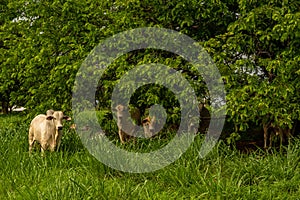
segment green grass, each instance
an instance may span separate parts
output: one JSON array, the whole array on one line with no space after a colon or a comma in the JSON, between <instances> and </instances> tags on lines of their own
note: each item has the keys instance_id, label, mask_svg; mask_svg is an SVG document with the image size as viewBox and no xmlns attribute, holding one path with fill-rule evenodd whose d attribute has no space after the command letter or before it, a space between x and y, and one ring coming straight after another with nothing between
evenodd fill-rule
<instances>
[{"instance_id":1,"label":"green grass","mask_svg":"<svg viewBox=\"0 0 300 200\"><path fill-rule=\"evenodd\" d=\"M74 132L66 130L62 143L61 151L52 153L48 152L43 158L37 150L30 156L28 152L27 135L29 123L23 120L24 116L12 115L0 115L0 199L300 199L300 141L296 139L289 147L283 147L282 151L271 151L267 152L259 150L249 154L243 154L230 148L221 142L203 159L198 158L198 151L202 140L199 135L188 151L179 159L170 165L160 170L151 173L135 174L122 172L109 168L92 157L82 145L79 138ZM129 144L127 148L142 148L150 146L146 141L137 141L136 146ZM163 144L158 142L159 146Z\"/></svg>"}]
</instances>

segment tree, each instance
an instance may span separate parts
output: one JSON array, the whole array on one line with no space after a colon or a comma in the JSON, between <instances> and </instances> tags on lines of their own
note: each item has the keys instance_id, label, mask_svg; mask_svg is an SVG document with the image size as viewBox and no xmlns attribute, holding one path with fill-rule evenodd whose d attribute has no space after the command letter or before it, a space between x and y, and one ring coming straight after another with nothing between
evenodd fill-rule
<instances>
[{"instance_id":1,"label":"tree","mask_svg":"<svg viewBox=\"0 0 300 200\"><path fill-rule=\"evenodd\" d=\"M5 44L8 45L7 50L3 55L3 59L1 72L2 90L9 91L5 97L7 102L14 104L23 105L30 109L34 109L37 111L43 111L48 108L70 110L71 108L72 88L75 76L81 62L90 51L103 37L103 27L110 22L105 13L108 2L90 1L81 1L77 0L64 2L56 1L20 1L7 4L8 10L16 12L14 17L8 18L6 22L1 26L3 33L1 38L5 39ZM15 29L19 32L14 34Z\"/></svg>"},{"instance_id":2,"label":"tree","mask_svg":"<svg viewBox=\"0 0 300 200\"><path fill-rule=\"evenodd\" d=\"M237 132L246 130L253 121L261 126L271 124L278 128L291 128L295 120L299 118L299 41L299 1L274 1L218 0L199 1L193 0L175 1L153 0L155 1L121 0L112 2L108 0L104 1L92 0L44 1L22 0L13 2L5 1L1 2L1 37L0 100L5 108L14 105L22 105L29 109L41 112L50 108L70 111L73 85L77 71L86 57L96 45L106 38L126 30L141 27L163 27L178 31L191 37L205 47L214 59L223 77L227 89L228 113L229 120L235 123ZM160 50L147 49L130 52L118 58L108 67L98 85L97 92L98 108L110 110L111 94L115 85L124 74L135 66L150 63L161 63L169 66L183 74L195 90L199 99L205 98L209 99L209 93L201 76L191 65L178 55ZM177 101L173 93L164 87L152 84L139 88L131 98L131 103L144 110L151 105L158 103L165 105L171 117L169 123L173 123L179 114Z\"/></svg>"},{"instance_id":3,"label":"tree","mask_svg":"<svg viewBox=\"0 0 300 200\"><path fill-rule=\"evenodd\" d=\"M239 6L240 10L237 20L229 26L227 32L209 40L206 44L207 48L214 57L224 77L228 92L227 96L228 114L230 118L236 125L238 131L242 131L246 130L251 122L255 122L261 126L272 126L282 129L287 128L291 129L294 121L300 118L299 111L299 102L300 96L299 89L299 45L300 27L297 25L300 21L300 2L294 1L254 1L251 3L244 1L239 1Z\"/></svg>"},{"instance_id":4,"label":"tree","mask_svg":"<svg viewBox=\"0 0 300 200\"><path fill-rule=\"evenodd\" d=\"M204 41L212 37L225 32L228 25L235 20L235 13L238 8L235 1L228 1L224 2L220 1L196 1L192 0L178 1L163 1L159 0L151 1L121 1L115 1L113 8L115 12L111 12L114 23L108 27L113 33L117 33L139 27L145 27L152 26L168 28L179 31L186 34L194 39L198 41ZM98 96L101 106L108 108L110 107L110 96L116 82L130 69L138 65L150 63L161 63L170 66L183 74L193 87L200 99L209 96L207 89L203 80L199 73L188 64L184 59L177 55L167 52L156 50L139 50L131 52L115 61L110 67L109 71L104 75L103 80L99 85L98 90ZM172 110L180 105L174 99L174 95L163 87L148 85L138 90L132 98L132 102L138 107L144 110L151 105L156 104L160 100L167 110ZM174 109L177 111L173 114L179 115L179 109Z\"/></svg>"},{"instance_id":5,"label":"tree","mask_svg":"<svg viewBox=\"0 0 300 200\"><path fill-rule=\"evenodd\" d=\"M18 27L17 22L18 17L22 15L22 9L15 9L9 1L1 1L1 19L0 26L1 24L0 33L1 37L0 44L0 49L1 53L0 60L1 65L0 72L0 100L2 108L4 113L8 113L9 109L17 102L15 101L12 102L14 93L18 91L20 87L22 80L22 73L20 73L21 69L19 66L19 62L22 56L16 47L16 45L23 40L24 35L21 29Z\"/></svg>"}]
</instances>

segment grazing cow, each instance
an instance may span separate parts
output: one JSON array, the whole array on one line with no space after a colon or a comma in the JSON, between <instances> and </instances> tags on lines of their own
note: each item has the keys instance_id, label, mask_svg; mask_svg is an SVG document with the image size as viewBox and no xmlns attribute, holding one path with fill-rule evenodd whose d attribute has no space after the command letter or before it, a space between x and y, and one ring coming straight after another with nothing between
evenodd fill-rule
<instances>
[{"instance_id":1,"label":"grazing cow","mask_svg":"<svg viewBox=\"0 0 300 200\"><path fill-rule=\"evenodd\" d=\"M62 111L47 110L46 115L42 114L41 114L35 117L32 121L30 125L28 138L29 140L29 151L31 152L35 141L39 142L41 146L41 149L42 153L50 147L50 151L54 151L56 146L58 151L61 142L62 132L63 124L62 126L62 121L63 119L67 120L71 120L71 118L67 116L64 115Z\"/></svg>"},{"instance_id":2,"label":"grazing cow","mask_svg":"<svg viewBox=\"0 0 300 200\"><path fill-rule=\"evenodd\" d=\"M150 138L155 134L156 128L156 120L155 116L152 117L148 116L148 117L142 120L143 130L144 128L144 134L146 138Z\"/></svg>"},{"instance_id":3,"label":"grazing cow","mask_svg":"<svg viewBox=\"0 0 300 200\"><path fill-rule=\"evenodd\" d=\"M140 113L138 109L130 109L130 113L128 112L128 108L129 107L118 104L115 108L117 112L117 118L118 132L121 143L125 144L125 141L129 139L131 134L135 131L135 129L130 119L132 116L132 118L139 126L140 117ZM123 131L125 131L126 129L127 133Z\"/></svg>"}]
</instances>

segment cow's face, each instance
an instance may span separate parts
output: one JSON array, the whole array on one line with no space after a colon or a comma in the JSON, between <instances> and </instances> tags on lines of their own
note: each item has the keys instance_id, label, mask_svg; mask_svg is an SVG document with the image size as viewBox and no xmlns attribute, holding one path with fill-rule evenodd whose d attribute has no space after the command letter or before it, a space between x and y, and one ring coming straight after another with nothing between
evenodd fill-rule
<instances>
[{"instance_id":1,"label":"cow's face","mask_svg":"<svg viewBox=\"0 0 300 200\"><path fill-rule=\"evenodd\" d=\"M148 117L143 120L142 122L144 131L146 138L152 137L155 133L155 125L156 123L155 116L151 117L153 118Z\"/></svg>"},{"instance_id":2,"label":"cow's face","mask_svg":"<svg viewBox=\"0 0 300 200\"><path fill-rule=\"evenodd\" d=\"M127 109L127 107L122 105L118 105L117 107L116 105L117 117L118 121L120 121L124 118L124 114Z\"/></svg>"},{"instance_id":3,"label":"cow's face","mask_svg":"<svg viewBox=\"0 0 300 200\"><path fill-rule=\"evenodd\" d=\"M62 111L58 111L48 110L47 113L47 119L49 120L53 120L54 124L55 124L55 128L59 131L62 130L63 126L63 120L67 120L68 121L72 119L68 116L64 115Z\"/></svg>"}]
</instances>

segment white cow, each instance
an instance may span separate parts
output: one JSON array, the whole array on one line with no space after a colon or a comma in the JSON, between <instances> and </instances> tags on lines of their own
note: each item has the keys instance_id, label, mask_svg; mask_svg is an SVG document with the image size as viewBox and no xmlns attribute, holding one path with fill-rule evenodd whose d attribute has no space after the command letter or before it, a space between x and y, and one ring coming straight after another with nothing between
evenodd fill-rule
<instances>
[{"instance_id":1,"label":"white cow","mask_svg":"<svg viewBox=\"0 0 300 200\"><path fill-rule=\"evenodd\" d=\"M35 117L32 121L30 125L28 138L29 140L29 151L31 152L35 141L39 142L41 146L41 149L42 153L50 147L50 151L54 151L56 146L58 151L61 142L63 125L62 124L63 119L67 120L71 120L71 118L67 116L64 115L62 111L47 110L46 115L42 114L41 114Z\"/></svg>"}]
</instances>

